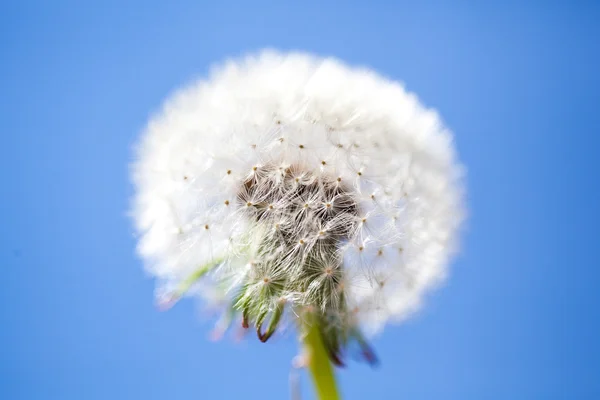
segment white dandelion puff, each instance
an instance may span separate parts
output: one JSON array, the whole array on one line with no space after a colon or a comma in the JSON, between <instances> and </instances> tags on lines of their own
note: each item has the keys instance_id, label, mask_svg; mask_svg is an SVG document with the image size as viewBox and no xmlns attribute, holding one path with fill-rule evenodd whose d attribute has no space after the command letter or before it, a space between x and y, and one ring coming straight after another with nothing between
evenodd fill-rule
<instances>
[{"instance_id":1,"label":"white dandelion puff","mask_svg":"<svg viewBox=\"0 0 600 400\"><path fill-rule=\"evenodd\" d=\"M265 342L285 319L295 318L298 310L314 310L322 327L323 339L332 359L338 363L348 340L355 339L364 344L362 333L375 334L389 322L399 322L417 309L427 291L443 278L456 245L457 230L463 218L461 168L455 157L451 133L443 126L436 113L423 107L414 95L407 93L402 86L364 70L350 68L333 59L320 59L307 55L266 52L218 67L209 79L192 84L173 95L149 124L139 144L133 174L136 191L133 214L139 237L138 252L157 281L162 300L175 300L192 289L210 305L223 306L224 314L217 327L221 333L237 314L245 327L254 325L261 340Z\"/></svg>"}]
</instances>

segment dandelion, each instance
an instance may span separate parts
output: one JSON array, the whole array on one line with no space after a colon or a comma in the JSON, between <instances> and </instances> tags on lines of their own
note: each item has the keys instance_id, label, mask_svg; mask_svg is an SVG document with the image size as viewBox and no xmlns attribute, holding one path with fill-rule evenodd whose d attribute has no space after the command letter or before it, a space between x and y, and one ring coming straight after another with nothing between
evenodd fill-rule
<instances>
[{"instance_id":1,"label":"dandelion","mask_svg":"<svg viewBox=\"0 0 600 400\"><path fill-rule=\"evenodd\" d=\"M456 233L463 218L461 168L455 158L451 133L443 127L436 113L425 108L399 84L386 80L369 71L350 68L333 59L320 59L307 55L266 52L221 66L208 80L194 83L173 95L149 124L139 144L133 174L136 189L133 214L139 237L138 250L151 274L156 277L159 302L167 306L188 293L200 296L207 305L223 309L223 317L216 325L221 334L235 321L245 328L253 327L259 340L266 343L283 324L295 324L307 350L307 364L314 373L317 389L323 398L335 398L330 362L342 366L351 343L357 344L367 361L376 360L366 338L381 331L387 323L399 322L418 309L426 292L442 279L456 246Z\"/></svg>"}]
</instances>

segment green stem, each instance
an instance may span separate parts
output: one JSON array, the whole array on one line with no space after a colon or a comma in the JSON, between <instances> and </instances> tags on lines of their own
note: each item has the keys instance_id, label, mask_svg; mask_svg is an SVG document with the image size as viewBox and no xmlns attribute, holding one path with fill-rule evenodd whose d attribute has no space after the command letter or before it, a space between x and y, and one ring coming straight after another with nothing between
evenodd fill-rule
<instances>
[{"instance_id":1,"label":"green stem","mask_svg":"<svg viewBox=\"0 0 600 400\"><path fill-rule=\"evenodd\" d=\"M308 364L308 368L311 374L317 394L319 400L339 400L340 398L337 388L333 367L330 361L322 339L318 324L314 321L310 321L309 323L305 323L305 328L304 345Z\"/></svg>"}]
</instances>

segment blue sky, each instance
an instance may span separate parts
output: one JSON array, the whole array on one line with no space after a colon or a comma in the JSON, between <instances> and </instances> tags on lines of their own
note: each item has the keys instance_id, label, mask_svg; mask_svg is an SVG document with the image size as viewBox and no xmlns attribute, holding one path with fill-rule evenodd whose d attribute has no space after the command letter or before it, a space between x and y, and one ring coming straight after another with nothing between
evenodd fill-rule
<instances>
[{"instance_id":1,"label":"blue sky","mask_svg":"<svg viewBox=\"0 0 600 400\"><path fill-rule=\"evenodd\" d=\"M591 399L600 397L599 289L600 276L597 246L599 219L600 47L600 4L581 2L473 5L403 4L385 1L336 3L226 2L220 3L147 1L82 3L25 1L0 4L0 171L2 183L0 237L0 399L286 399L290 361L297 348L292 335L262 344L256 341L211 343L207 338L211 323L190 300L163 314L153 305L153 284L134 255L135 242L126 212L132 191L127 170L132 145L149 116L172 90L206 73L212 63L264 47L304 50L371 67L387 76L402 81L429 106L437 108L455 135L460 156L468 168L469 218L461 252L444 287L429 297L424 311L404 325L389 328L373 343L383 363L376 371L363 364L352 364L339 375L345 399ZM309 379L302 377L304 398L311 398Z\"/></svg>"}]
</instances>

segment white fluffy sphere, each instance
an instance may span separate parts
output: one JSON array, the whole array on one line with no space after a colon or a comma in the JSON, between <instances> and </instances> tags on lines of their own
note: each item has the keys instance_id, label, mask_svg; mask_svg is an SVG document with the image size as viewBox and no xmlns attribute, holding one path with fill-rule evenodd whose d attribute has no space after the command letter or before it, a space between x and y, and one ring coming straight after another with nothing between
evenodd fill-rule
<instances>
[{"instance_id":1,"label":"white fluffy sphere","mask_svg":"<svg viewBox=\"0 0 600 400\"><path fill-rule=\"evenodd\" d=\"M451 136L434 111L424 108L413 94L407 93L400 84L386 80L367 70L350 68L333 59L321 59L306 54L266 52L216 68L210 78L187 86L168 99L162 110L151 120L140 141L133 169L135 192L133 214L139 237L138 250L162 292L174 292L196 275L195 292L212 304L231 302L242 312L253 307L259 323L284 300L294 307L313 306L346 322L350 314L358 327L370 333L378 331L389 321L399 321L417 308L427 290L444 277L449 259L455 249L457 230L463 218L461 168L456 159Z\"/></svg>"}]
</instances>

